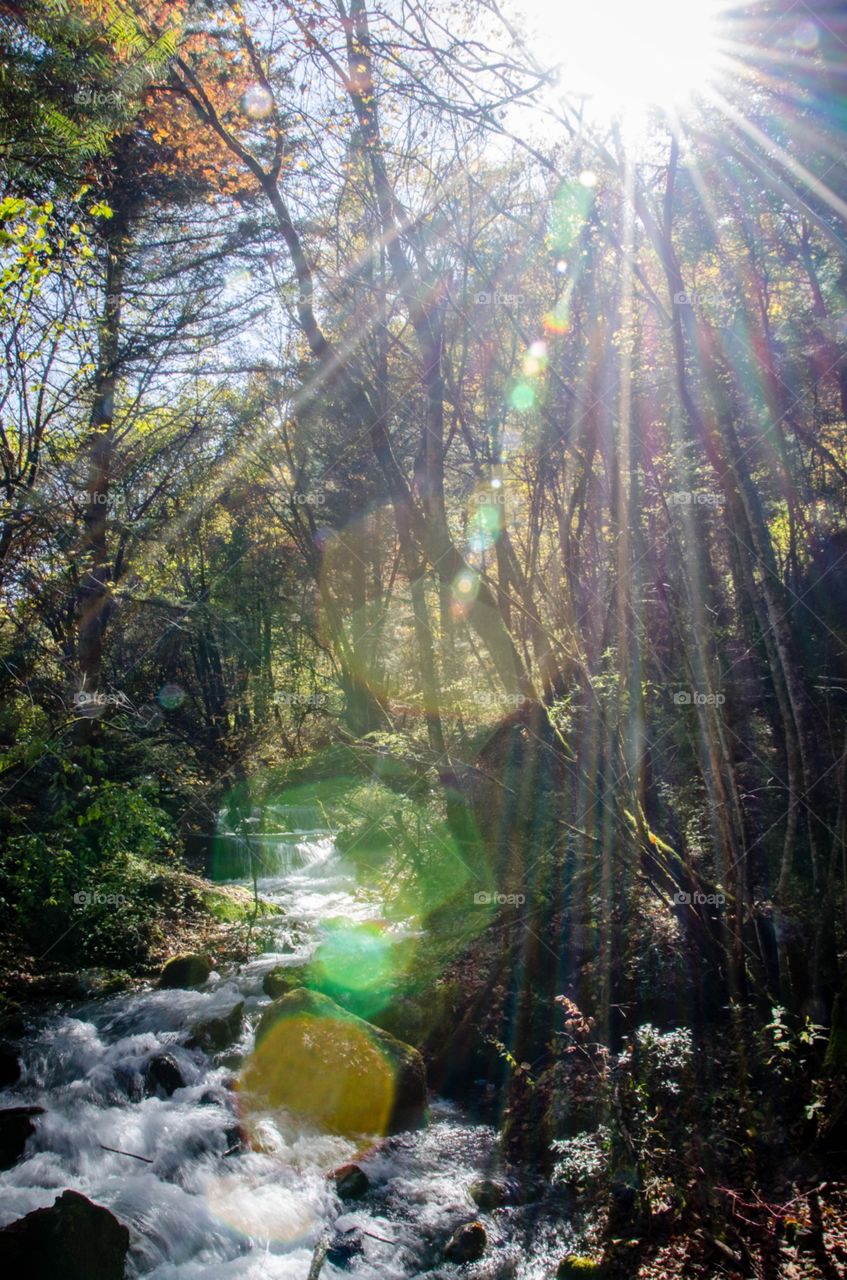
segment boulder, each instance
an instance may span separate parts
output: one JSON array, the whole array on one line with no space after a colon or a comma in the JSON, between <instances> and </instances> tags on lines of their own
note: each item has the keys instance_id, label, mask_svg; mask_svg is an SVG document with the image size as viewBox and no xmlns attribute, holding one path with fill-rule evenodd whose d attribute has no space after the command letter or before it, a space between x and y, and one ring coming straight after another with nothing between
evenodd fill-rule
<instances>
[{"instance_id":1,"label":"boulder","mask_svg":"<svg viewBox=\"0 0 847 1280\"><path fill-rule=\"evenodd\" d=\"M186 1082L179 1064L171 1054L163 1053L151 1058L147 1065L145 1076L147 1092L151 1094L161 1091L167 1096L171 1096L176 1090L185 1086Z\"/></svg>"},{"instance_id":2,"label":"boulder","mask_svg":"<svg viewBox=\"0 0 847 1280\"><path fill-rule=\"evenodd\" d=\"M171 958L164 966L158 985L164 989L188 989L201 987L207 980L212 971L212 961L208 955L196 954L183 954Z\"/></svg>"},{"instance_id":3,"label":"boulder","mask_svg":"<svg viewBox=\"0 0 847 1280\"><path fill-rule=\"evenodd\" d=\"M576 1255L572 1254L566 1256L559 1264L556 1274L557 1280L602 1280L606 1273L606 1269L601 1261L587 1255Z\"/></svg>"},{"instance_id":4,"label":"boulder","mask_svg":"<svg viewBox=\"0 0 847 1280\"><path fill-rule=\"evenodd\" d=\"M124 1280L126 1258L129 1245L129 1231L108 1210L91 1202L76 1192L67 1189L50 1207L36 1210L0 1231L0 1260L5 1274L18 1280L51 1280L55 1277L64 1280Z\"/></svg>"},{"instance_id":5,"label":"boulder","mask_svg":"<svg viewBox=\"0 0 847 1280\"><path fill-rule=\"evenodd\" d=\"M459 1225L453 1233L445 1247L444 1256L447 1261L461 1264L475 1261L483 1255L487 1244L487 1234L482 1224L477 1220Z\"/></svg>"},{"instance_id":6,"label":"boulder","mask_svg":"<svg viewBox=\"0 0 847 1280\"><path fill-rule=\"evenodd\" d=\"M224 1131L224 1139L225 1145L224 1156L228 1156L241 1153L248 1149L248 1145L240 1126L236 1124L228 1127Z\"/></svg>"},{"instance_id":7,"label":"boulder","mask_svg":"<svg viewBox=\"0 0 847 1280\"><path fill-rule=\"evenodd\" d=\"M17 1045L7 1041L0 1041L0 1087L7 1087L15 1084L21 1077L22 1069Z\"/></svg>"},{"instance_id":8,"label":"boulder","mask_svg":"<svg viewBox=\"0 0 847 1280\"><path fill-rule=\"evenodd\" d=\"M277 966L264 976L262 987L263 993L275 1000L304 985L304 969L299 966Z\"/></svg>"},{"instance_id":9,"label":"boulder","mask_svg":"<svg viewBox=\"0 0 847 1280\"><path fill-rule=\"evenodd\" d=\"M322 994L300 988L281 997L265 1009L257 1028L255 1049L245 1068L241 1083L244 1091L266 1107L286 1109L304 1116L326 1131L352 1136L394 1133L418 1126L424 1118L426 1103L426 1080L423 1060L416 1050L347 1011Z\"/></svg>"},{"instance_id":10,"label":"boulder","mask_svg":"<svg viewBox=\"0 0 847 1280\"><path fill-rule=\"evenodd\" d=\"M44 1109L38 1106L21 1106L16 1107L0 1109L0 1169L9 1169L22 1157L28 1138L35 1132L34 1117L44 1114Z\"/></svg>"},{"instance_id":11,"label":"boulder","mask_svg":"<svg viewBox=\"0 0 847 1280\"><path fill-rule=\"evenodd\" d=\"M234 1109L235 1101L233 1094L225 1087L218 1087L216 1086L205 1090L198 1100L198 1105L207 1106L216 1106L229 1109Z\"/></svg>"},{"instance_id":12,"label":"boulder","mask_svg":"<svg viewBox=\"0 0 847 1280\"><path fill-rule=\"evenodd\" d=\"M362 1198L369 1190L370 1182L364 1171L357 1164L345 1164L334 1171L331 1175L334 1179L338 1196L343 1200L356 1200Z\"/></svg>"},{"instance_id":13,"label":"boulder","mask_svg":"<svg viewBox=\"0 0 847 1280\"><path fill-rule=\"evenodd\" d=\"M355 1227L351 1227L344 1231L338 1230L333 1237L326 1251L326 1260L336 1267L346 1269L352 1260L363 1253L363 1240L361 1230Z\"/></svg>"},{"instance_id":14,"label":"boulder","mask_svg":"<svg viewBox=\"0 0 847 1280\"><path fill-rule=\"evenodd\" d=\"M487 1178L482 1178L471 1184L469 1188L469 1194L479 1208L485 1211L489 1211L501 1207L506 1204L515 1202L517 1198L517 1188L505 1179Z\"/></svg>"},{"instance_id":15,"label":"boulder","mask_svg":"<svg viewBox=\"0 0 847 1280\"><path fill-rule=\"evenodd\" d=\"M108 995L118 993L131 986L132 982L131 976L128 972L121 970L97 968L80 971L78 978L80 989L86 996Z\"/></svg>"},{"instance_id":16,"label":"boulder","mask_svg":"<svg viewBox=\"0 0 847 1280\"><path fill-rule=\"evenodd\" d=\"M243 1028L244 1001L238 1001L227 1011L200 1019L192 1025L192 1038L205 1052L223 1050L237 1040Z\"/></svg>"}]
</instances>

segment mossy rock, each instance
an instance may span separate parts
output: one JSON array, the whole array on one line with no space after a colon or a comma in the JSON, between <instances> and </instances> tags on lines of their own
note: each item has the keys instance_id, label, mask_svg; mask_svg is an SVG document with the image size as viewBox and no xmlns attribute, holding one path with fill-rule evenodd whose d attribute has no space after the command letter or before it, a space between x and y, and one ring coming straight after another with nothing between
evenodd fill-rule
<instances>
[{"instance_id":1,"label":"mossy rock","mask_svg":"<svg viewBox=\"0 0 847 1280\"><path fill-rule=\"evenodd\" d=\"M608 1273L605 1265L602 1260L596 1259L588 1255L580 1255L572 1254L567 1256L559 1263L556 1273L556 1280L604 1280Z\"/></svg>"},{"instance_id":2,"label":"mossy rock","mask_svg":"<svg viewBox=\"0 0 847 1280\"><path fill-rule=\"evenodd\" d=\"M79 975L79 982L81 990L87 995L106 995L118 993L125 990L132 985L132 976L127 971L118 969L94 968L81 971Z\"/></svg>"},{"instance_id":3,"label":"mossy rock","mask_svg":"<svg viewBox=\"0 0 847 1280\"><path fill-rule=\"evenodd\" d=\"M212 960L207 954L183 954L171 958L164 966L158 985L163 989L192 989L204 985L212 971Z\"/></svg>"},{"instance_id":4,"label":"mossy rock","mask_svg":"<svg viewBox=\"0 0 847 1280\"><path fill-rule=\"evenodd\" d=\"M444 1254L445 1260L462 1265L475 1261L482 1257L487 1245L487 1234L482 1224L478 1221L462 1224L454 1231L445 1247Z\"/></svg>"},{"instance_id":5,"label":"mossy rock","mask_svg":"<svg viewBox=\"0 0 847 1280\"><path fill-rule=\"evenodd\" d=\"M309 967L300 965L287 966L279 965L265 974L262 985L263 992L275 1000L297 989L306 986L309 980Z\"/></svg>"},{"instance_id":6,"label":"mossy rock","mask_svg":"<svg viewBox=\"0 0 847 1280\"><path fill-rule=\"evenodd\" d=\"M241 1087L247 1097L256 1101L261 1109L283 1109L301 1114L325 1131L350 1136L396 1133L419 1125L424 1119L426 1107L426 1079L423 1059L415 1049L344 1009L320 993L299 988L276 1000L265 1009L257 1029L255 1050L242 1075Z\"/></svg>"},{"instance_id":7,"label":"mossy rock","mask_svg":"<svg viewBox=\"0 0 847 1280\"><path fill-rule=\"evenodd\" d=\"M207 1052L220 1051L232 1045L240 1036L243 1029L244 1000L236 1002L228 1011L199 1018L192 1026L192 1039Z\"/></svg>"},{"instance_id":8,"label":"mossy rock","mask_svg":"<svg viewBox=\"0 0 847 1280\"><path fill-rule=\"evenodd\" d=\"M202 896L203 907L214 919L221 923L245 923L251 921L255 911L257 920L285 914L283 908L277 904L269 902L261 898L256 903L250 890L237 886L228 886L204 889Z\"/></svg>"}]
</instances>

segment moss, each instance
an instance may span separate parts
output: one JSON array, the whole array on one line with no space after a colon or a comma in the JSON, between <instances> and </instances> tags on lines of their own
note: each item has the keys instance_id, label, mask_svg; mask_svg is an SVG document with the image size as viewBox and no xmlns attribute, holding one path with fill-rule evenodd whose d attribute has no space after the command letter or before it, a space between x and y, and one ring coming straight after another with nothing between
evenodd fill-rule
<instances>
[{"instance_id":1,"label":"moss","mask_svg":"<svg viewBox=\"0 0 847 1280\"><path fill-rule=\"evenodd\" d=\"M207 888L202 893L203 908L219 923L237 923L248 922L253 916L255 905L253 895L249 890L236 886ZM278 905L259 898L257 919L283 914L283 909Z\"/></svg>"},{"instance_id":2,"label":"moss","mask_svg":"<svg viewBox=\"0 0 847 1280\"><path fill-rule=\"evenodd\" d=\"M606 1274L606 1268L602 1262L588 1255L569 1255L559 1263L556 1275L558 1280L601 1280Z\"/></svg>"}]
</instances>

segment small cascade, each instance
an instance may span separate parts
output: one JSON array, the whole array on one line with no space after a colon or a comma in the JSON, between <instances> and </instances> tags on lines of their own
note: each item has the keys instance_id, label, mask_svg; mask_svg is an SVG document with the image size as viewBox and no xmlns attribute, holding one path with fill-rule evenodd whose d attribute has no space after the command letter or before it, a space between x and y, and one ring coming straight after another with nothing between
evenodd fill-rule
<instances>
[{"instance_id":1,"label":"small cascade","mask_svg":"<svg viewBox=\"0 0 847 1280\"><path fill-rule=\"evenodd\" d=\"M73 1188L114 1213L131 1230L127 1280L306 1280L320 1240L357 1241L351 1269L358 1280L403 1280L443 1274L443 1246L458 1223L481 1215L490 1242L483 1280L548 1280L565 1239L561 1222L526 1220L520 1206L482 1215L470 1195L471 1184L497 1164L495 1131L468 1121L457 1108L434 1101L428 1128L377 1143L368 1155L349 1139L329 1135L280 1112L261 1117L247 1142L231 1073L251 1050L254 1026L271 998L263 990L263 977L270 967L302 963L315 945L321 922L329 918L359 923L379 917L383 905L359 890L354 869L339 858L331 834L301 832L280 805L272 816L273 832L245 824L248 834L222 831L219 841L248 882L251 857L258 865L261 895L285 908L262 955L225 973L213 973L202 990L136 990L46 1012L34 1021L22 1047L21 1081L0 1091L0 1107L41 1106L22 1159L0 1175L0 1227L53 1202L64 1188ZM193 1030L200 1022L224 1018L236 1006L244 1013L238 1038L218 1053L200 1047ZM372 1185L364 1201L341 1203L327 1172L356 1158ZM328 1257L320 1280L344 1274ZM288 943L292 919L299 923L296 947Z\"/></svg>"},{"instance_id":2,"label":"small cascade","mask_svg":"<svg viewBox=\"0 0 847 1280\"><path fill-rule=\"evenodd\" d=\"M217 881L250 880L254 875L261 880L283 877L293 872L326 861L333 852L332 837L323 832L286 829L273 831L221 831L215 836L211 872L212 878Z\"/></svg>"}]
</instances>

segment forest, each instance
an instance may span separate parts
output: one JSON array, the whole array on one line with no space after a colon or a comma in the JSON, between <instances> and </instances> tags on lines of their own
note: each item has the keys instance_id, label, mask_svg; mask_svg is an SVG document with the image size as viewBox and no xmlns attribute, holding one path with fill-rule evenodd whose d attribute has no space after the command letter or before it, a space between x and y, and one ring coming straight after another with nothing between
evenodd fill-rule
<instances>
[{"instance_id":1,"label":"forest","mask_svg":"<svg viewBox=\"0 0 847 1280\"><path fill-rule=\"evenodd\" d=\"M0 0L0 1261L15 1280L836 1280L847 1277L847 9L835 0Z\"/></svg>"}]
</instances>

